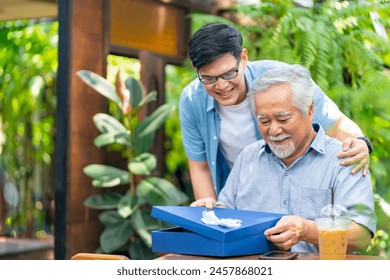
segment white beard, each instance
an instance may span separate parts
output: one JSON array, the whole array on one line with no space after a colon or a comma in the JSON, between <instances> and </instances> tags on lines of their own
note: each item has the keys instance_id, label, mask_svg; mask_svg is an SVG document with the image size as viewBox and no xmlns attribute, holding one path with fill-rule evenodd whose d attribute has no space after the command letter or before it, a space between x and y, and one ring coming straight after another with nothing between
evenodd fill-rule
<instances>
[{"instance_id":1,"label":"white beard","mask_svg":"<svg viewBox=\"0 0 390 280\"><path fill-rule=\"evenodd\" d=\"M286 144L276 144L273 142L268 143L269 146L273 153L278 157L282 159L289 157L295 150L296 148L291 138L290 137ZM278 141L283 140L288 137L290 136L288 135L281 135L277 137L270 136L269 139L273 141Z\"/></svg>"}]
</instances>

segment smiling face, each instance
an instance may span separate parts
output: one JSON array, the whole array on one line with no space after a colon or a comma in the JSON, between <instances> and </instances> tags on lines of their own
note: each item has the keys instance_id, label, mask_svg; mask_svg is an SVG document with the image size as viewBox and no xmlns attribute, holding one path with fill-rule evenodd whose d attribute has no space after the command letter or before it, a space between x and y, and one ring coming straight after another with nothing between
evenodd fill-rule
<instances>
[{"instance_id":1,"label":"smiling face","mask_svg":"<svg viewBox=\"0 0 390 280\"><path fill-rule=\"evenodd\" d=\"M219 77L215 83L209 84L203 84L208 94L212 96L218 103L224 106L239 104L246 98L247 91L244 74L244 70L247 62L247 52L244 48L239 64L235 57L231 54L225 54L213 62L199 69L198 70L198 76L206 78L212 76L229 76L229 74L223 75L237 69L239 70L235 78L228 80L224 80L223 78Z\"/></svg>"},{"instance_id":2,"label":"smiling face","mask_svg":"<svg viewBox=\"0 0 390 280\"><path fill-rule=\"evenodd\" d=\"M256 115L258 122L258 126L263 138L267 143L276 156L282 159L284 163L288 166L296 159L302 155L307 149L315 136L315 132L312 126L312 122L314 114L314 105L312 104L306 116L303 116L301 112L292 104L292 95L290 86L283 84L272 86L272 87L260 93L256 94L254 98Z\"/></svg>"}]
</instances>

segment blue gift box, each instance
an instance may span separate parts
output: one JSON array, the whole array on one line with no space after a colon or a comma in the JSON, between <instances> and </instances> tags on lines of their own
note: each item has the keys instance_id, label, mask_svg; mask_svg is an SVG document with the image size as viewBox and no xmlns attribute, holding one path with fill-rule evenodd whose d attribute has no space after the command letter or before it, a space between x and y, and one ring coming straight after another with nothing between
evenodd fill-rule
<instances>
[{"instance_id":1,"label":"blue gift box","mask_svg":"<svg viewBox=\"0 0 390 280\"><path fill-rule=\"evenodd\" d=\"M207 225L201 221L203 211L211 211L203 207L171 206L154 206L152 210L152 217L157 218L178 227L152 231L152 251L156 252L186 254L223 257L256 254L260 254L277 249L274 245L266 239L263 233L266 229L274 226L284 214L264 212L221 208L212 209L218 218L230 218L242 220L241 227L235 228L229 228L217 225Z\"/></svg>"}]
</instances>

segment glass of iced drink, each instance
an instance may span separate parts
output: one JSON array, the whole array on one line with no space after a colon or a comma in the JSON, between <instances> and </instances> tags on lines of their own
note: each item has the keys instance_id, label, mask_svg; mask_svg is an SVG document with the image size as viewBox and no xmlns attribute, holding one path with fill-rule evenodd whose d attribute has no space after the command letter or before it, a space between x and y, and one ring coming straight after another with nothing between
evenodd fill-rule
<instances>
[{"instance_id":1,"label":"glass of iced drink","mask_svg":"<svg viewBox=\"0 0 390 280\"><path fill-rule=\"evenodd\" d=\"M348 229L351 223L351 219L344 217L324 217L316 219L316 221L319 237L319 251L321 260L341 260L345 259L347 249L348 241Z\"/></svg>"}]
</instances>

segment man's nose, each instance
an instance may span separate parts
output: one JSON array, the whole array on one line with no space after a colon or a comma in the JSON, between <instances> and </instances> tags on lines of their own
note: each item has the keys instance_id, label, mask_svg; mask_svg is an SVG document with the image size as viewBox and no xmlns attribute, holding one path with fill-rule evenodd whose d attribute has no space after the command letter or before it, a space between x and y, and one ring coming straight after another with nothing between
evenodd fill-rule
<instances>
[{"instance_id":1,"label":"man's nose","mask_svg":"<svg viewBox=\"0 0 390 280\"><path fill-rule=\"evenodd\" d=\"M215 87L219 89L223 89L227 87L229 82L225 80L220 77L217 77L217 81L215 83Z\"/></svg>"},{"instance_id":2,"label":"man's nose","mask_svg":"<svg viewBox=\"0 0 390 280\"><path fill-rule=\"evenodd\" d=\"M269 127L269 132L268 130L269 135L274 136L280 135L283 131L282 127L276 122L271 122L271 123Z\"/></svg>"}]
</instances>

